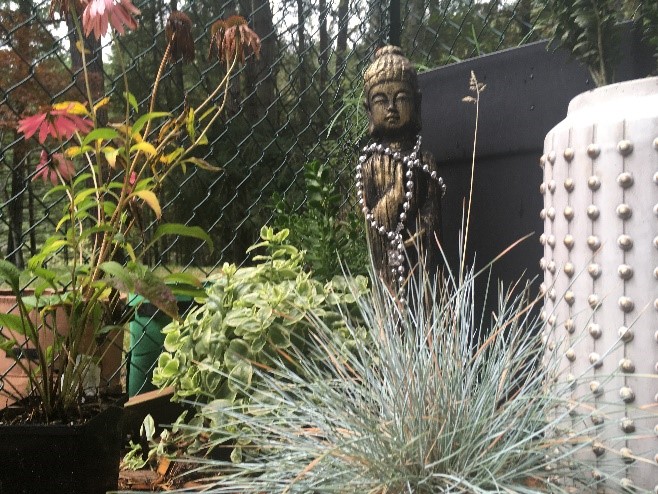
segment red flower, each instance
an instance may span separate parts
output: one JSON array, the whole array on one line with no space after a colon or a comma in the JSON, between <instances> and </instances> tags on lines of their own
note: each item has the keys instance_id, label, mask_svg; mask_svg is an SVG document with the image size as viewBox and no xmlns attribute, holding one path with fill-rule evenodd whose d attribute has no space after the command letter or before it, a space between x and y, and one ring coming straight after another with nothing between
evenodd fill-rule
<instances>
[{"instance_id":1,"label":"red flower","mask_svg":"<svg viewBox=\"0 0 658 494\"><path fill-rule=\"evenodd\" d=\"M134 6L130 0L90 0L84 11L82 20L85 36L89 36L93 32L97 40L107 33L108 24L122 35L125 33L125 28L135 30L138 24L134 16L141 14L139 9Z\"/></svg>"},{"instance_id":2,"label":"red flower","mask_svg":"<svg viewBox=\"0 0 658 494\"><path fill-rule=\"evenodd\" d=\"M261 41L258 35L247 26L247 22L242 16L234 15L225 20L219 20L214 23L211 28L211 40L210 51L216 51L218 58L231 63L236 56L243 64L245 59L245 52L250 48L257 58L259 57Z\"/></svg>"},{"instance_id":3,"label":"red flower","mask_svg":"<svg viewBox=\"0 0 658 494\"><path fill-rule=\"evenodd\" d=\"M37 170L32 180L40 179L46 182L50 181L53 185L57 185L61 179L63 181L70 181L75 175L76 170L72 161L66 159L62 153L53 153L50 157L45 150L41 150L40 161L37 166Z\"/></svg>"},{"instance_id":4,"label":"red flower","mask_svg":"<svg viewBox=\"0 0 658 494\"><path fill-rule=\"evenodd\" d=\"M71 103L66 106L62 105L56 105L44 113L41 113L24 118L19 121L18 132L22 132L27 140L38 131L38 141L42 144L49 135L59 139L68 139L72 137L75 132L87 133L93 128L93 124L88 120L83 118L77 114L72 112L76 109L76 103Z\"/></svg>"}]
</instances>

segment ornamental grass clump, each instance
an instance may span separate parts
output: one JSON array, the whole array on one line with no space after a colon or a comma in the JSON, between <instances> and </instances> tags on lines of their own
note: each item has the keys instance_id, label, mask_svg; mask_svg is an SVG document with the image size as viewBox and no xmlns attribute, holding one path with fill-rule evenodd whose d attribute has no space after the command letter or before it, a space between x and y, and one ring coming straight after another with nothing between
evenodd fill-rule
<instances>
[{"instance_id":1,"label":"ornamental grass clump","mask_svg":"<svg viewBox=\"0 0 658 494\"><path fill-rule=\"evenodd\" d=\"M204 493L323 492L349 493L528 492L569 492L560 486L562 478L574 479L579 489L591 481L590 469L571 454L588 443L586 430L578 438L562 432L570 423L568 402L561 398L564 391L551 386L549 377L557 370L551 362L542 363L541 321L535 317L528 290L515 287L501 294L490 325L479 319L474 308L474 275L471 271L458 280L440 279L435 286L425 277L410 289L410 307L403 305L376 280L372 295L358 297L359 323L355 325L348 314L343 315L346 327L356 332L364 325L368 331L368 338L355 338L353 347L340 346L329 327L311 314L311 343L303 351L291 345L255 370L259 381L251 387L249 408L218 403L211 411L223 428L204 431L217 434L217 443L244 444L241 462L208 461L195 472L207 477ZM473 334L487 335L483 341L475 345Z\"/></svg>"}]
</instances>

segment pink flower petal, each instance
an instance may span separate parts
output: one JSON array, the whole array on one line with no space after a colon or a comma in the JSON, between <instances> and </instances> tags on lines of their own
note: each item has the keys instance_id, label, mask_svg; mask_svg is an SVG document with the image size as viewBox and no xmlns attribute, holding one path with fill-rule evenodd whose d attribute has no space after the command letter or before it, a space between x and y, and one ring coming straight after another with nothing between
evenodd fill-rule
<instances>
[{"instance_id":1,"label":"pink flower petal","mask_svg":"<svg viewBox=\"0 0 658 494\"><path fill-rule=\"evenodd\" d=\"M42 124L46 118L47 114L43 113L24 118L19 121L19 126L17 131L24 134L25 139L29 139L39 128Z\"/></svg>"}]
</instances>

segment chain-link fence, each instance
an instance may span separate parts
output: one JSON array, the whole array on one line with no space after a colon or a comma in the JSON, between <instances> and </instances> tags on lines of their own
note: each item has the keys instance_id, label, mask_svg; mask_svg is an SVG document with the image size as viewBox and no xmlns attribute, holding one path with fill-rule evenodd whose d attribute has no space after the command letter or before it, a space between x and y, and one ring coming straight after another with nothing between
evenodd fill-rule
<instances>
[{"instance_id":1,"label":"chain-link fence","mask_svg":"<svg viewBox=\"0 0 658 494\"><path fill-rule=\"evenodd\" d=\"M533 30L535 19L529 1L390 1L307 0L196 2L153 0L135 4L141 9L140 28L110 44L111 39L87 40L87 49L92 51L90 67L99 94L124 92L124 76L141 105L146 105L155 73L166 46L164 27L169 13L176 8L188 13L193 22L198 55L194 64L184 65L180 62L169 66L161 84L158 107L173 110L208 93L219 73L218 64L207 56L210 25L217 19L237 12L247 18L262 40L261 57L234 75L226 118L214 128L204 158L223 169L218 173L196 170L176 177L165 190L165 219L204 227L219 246L212 252L182 239L165 246L153 258L168 264L198 267L208 271L224 260L242 261L246 247L256 239L259 227L270 221L277 205L300 209L305 199L304 168L310 161L327 164L340 192L348 196L350 163L363 129L360 107L361 72L376 47L388 42L399 44L419 67L433 67L527 42L537 36ZM44 230L51 228L48 214L55 205L43 198L45 190L33 180L41 147L17 134L18 120L45 105L75 97L80 69L72 22L53 20L48 14L49 2L1 2L2 60L0 113L2 197L0 201L0 248L5 256L20 265L38 248Z\"/></svg>"},{"instance_id":2,"label":"chain-link fence","mask_svg":"<svg viewBox=\"0 0 658 494\"><path fill-rule=\"evenodd\" d=\"M139 29L117 38L85 39L92 94L122 95L127 84L141 108L148 106L153 80L165 50L165 24L173 10L185 11L193 21L197 55L193 64L169 63L158 91L157 109L175 110L206 97L222 73L217 61L208 56L210 28L214 20L237 13L245 17L262 41L261 54L233 75L225 115L211 130L202 157L222 171L194 169L172 175L161 193L164 220L202 227L214 240L213 252L197 240L180 238L159 244L146 262L172 269L196 269L204 277L224 261L244 263L246 250L257 238L261 226L270 223L308 229L304 215L311 204L326 214L340 216L350 209L353 165L365 131L361 89L363 71L376 47L389 43L399 44L420 70L431 68L532 41L540 36L534 28L539 13L528 0L460 0L444 1L408 0L203 0L150 0L133 2L141 11ZM82 64L73 21L49 16L50 1L0 1L1 48L0 96L0 249L4 257L22 267L52 230L61 207L40 181L33 181L42 148L35 139L26 140L17 132L18 120L60 100L82 99ZM143 222L147 236L155 221L144 212ZM306 235L321 245L322 230Z\"/></svg>"}]
</instances>

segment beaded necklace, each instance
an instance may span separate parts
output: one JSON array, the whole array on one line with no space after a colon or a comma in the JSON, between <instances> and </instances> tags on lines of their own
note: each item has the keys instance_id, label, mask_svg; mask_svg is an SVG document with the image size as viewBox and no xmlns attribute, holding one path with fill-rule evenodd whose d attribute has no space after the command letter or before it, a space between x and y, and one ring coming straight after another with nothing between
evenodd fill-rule
<instances>
[{"instance_id":1,"label":"beaded necklace","mask_svg":"<svg viewBox=\"0 0 658 494\"><path fill-rule=\"evenodd\" d=\"M390 247L387 252L389 264L393 277L397 276L398 289L399 293L405 280L404 253L404 244L402 234L404 223L407 218L407 213L411 206L411 201L413 197L414 175L414 169L420 170L430 175L432 179L437 181L441 189L441 196L445 196L446 188L443 178L438 176L435 170L430 171L427 164L421 166L420 156L421 136L418 134L416 142L411 152L407 155L378 143L373 143L363 148L363 153L359 158L356 168L356 185L358 202L366 219L374 230L380 235L386 237L389 242ZM404 187L404 199L402 203L402 210L399 214L397 223L394 230L387 230L385 226L378 223L373 214L367 206L365 202L362 171L363 165L368 158L375 153L389 157L396 161L402 161L405 180Z\"/></svg>"}]
</instances>

